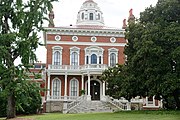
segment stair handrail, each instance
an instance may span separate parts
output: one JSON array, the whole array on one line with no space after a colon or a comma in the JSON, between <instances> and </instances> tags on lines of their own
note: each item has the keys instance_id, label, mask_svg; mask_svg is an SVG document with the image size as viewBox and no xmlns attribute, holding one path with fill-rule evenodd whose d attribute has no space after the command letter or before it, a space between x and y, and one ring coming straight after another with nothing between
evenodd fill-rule
<instances>
[{"instance_id":1,"label":"stair handrail","mask_svg":"<svg viewBox=\"0 0 180 120\"><path fill-rule=\"evenodd\" d=\"M67 108L66 113L78 105L82 103L85 99L85 95L83 95L79 97L74 101L72 102L67 104Z\"/></svg>"},{"instance_id":2,"label":"stair handrail","mask_svg":"<svg viewBox=\"0 0 180 120\"><path fill-rule=\"evenodd\" d=\"M121 110L127 110L127 103L124 104L120 101L115 101L112 97L106 96L106 98L107 102L108 102L113 105L117 108Z\"/></svg>"}]
</instances>

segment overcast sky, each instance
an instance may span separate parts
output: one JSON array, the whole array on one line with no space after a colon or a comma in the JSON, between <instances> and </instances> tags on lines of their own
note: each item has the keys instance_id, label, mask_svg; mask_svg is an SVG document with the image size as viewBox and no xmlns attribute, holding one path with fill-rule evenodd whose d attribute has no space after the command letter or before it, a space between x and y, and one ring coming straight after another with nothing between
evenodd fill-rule
<instances>
[{"instance_id":1,"label":"overcast sky","mask_svg":"<svg viewBox=\"0 0 180 120\"><path fill-rule=\"evenodd\" d=\"M158 0L94 0L98 5L103 13L104 20L105 22L105 26L112 27L121 28L123 19L128 18L129 14L129 11L132 7L133 11L133 15L134 14L136 18L140 18L139 17L140 12L144 11L145 9L146 8L150 6L150 5L155 6ZM63 26L68 26L71 24L75 25L76 23L77 14L81 7L83 2L87 0L58 0L61 2L57 2L53 3L54 8L53 8L55 16L54 22L56 27ZM37 49L36 53L39 61L46 62L46 49L43 47L41 47ZM42 35L40 40L43 42L43 40ZM47 26L46 24L43 26Z\"/></svg>"}]
</instances>

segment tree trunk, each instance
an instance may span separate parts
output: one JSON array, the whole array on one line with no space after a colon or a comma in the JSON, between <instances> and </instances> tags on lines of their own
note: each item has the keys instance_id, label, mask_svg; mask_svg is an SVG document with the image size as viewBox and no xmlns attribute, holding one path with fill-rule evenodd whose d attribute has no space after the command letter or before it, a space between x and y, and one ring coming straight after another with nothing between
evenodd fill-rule
<instances>
[{"instance_id":1,"label":"tree trunk","mask_svg":"<svg viewBox=\"0 0 180 120\"><path fill-rule=\"evenodd\" d=\"M14 118L16 117L16 113L15 102L15 96L13 91L10 91L10 92L7 99L8 99L7 110L7 119Z\"/></svg>"}]
</instances>

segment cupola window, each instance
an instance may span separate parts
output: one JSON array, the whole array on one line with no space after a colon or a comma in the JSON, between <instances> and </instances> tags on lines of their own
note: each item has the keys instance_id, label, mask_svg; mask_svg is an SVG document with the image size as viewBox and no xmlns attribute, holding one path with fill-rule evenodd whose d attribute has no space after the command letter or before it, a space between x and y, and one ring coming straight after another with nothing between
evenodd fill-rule
<instances>
[{"instance_id":1,"label":"cupola window","mask_svg":"<svg viewBox=\"0 0 180 120\"><path fill-rule=\"evenodd\" d=\"M84 13L81 14L81 19L84 20Z\"/></svg>"},{"instance_id":2,"label":"cupola window","mask_svg":"<svg viewBox=\"0 0 180 120\"><path fill-rule=\"evenodd\" d=\"M90 13L89 16L89 20L93 20L94 18L93 17L93 13Z\"/></svg>"},{"instance_id":3,"label":"cupola window","mask_svg":"<svg viewBox=\"0 0 180 120\"><path fill-rule=\"evenodd\" d=\"M97 19L98 20L100 20L100 14L98 12Z\"/></svg>"}]
</instances>

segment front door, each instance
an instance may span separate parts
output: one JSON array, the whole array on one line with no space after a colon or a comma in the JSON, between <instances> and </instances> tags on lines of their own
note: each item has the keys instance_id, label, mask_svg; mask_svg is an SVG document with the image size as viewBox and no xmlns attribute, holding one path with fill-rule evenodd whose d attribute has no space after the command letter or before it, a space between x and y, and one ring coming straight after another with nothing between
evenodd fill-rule
<instances>
[{"instance_id":1,"label":"front door","mask_svg":"<svg viewBox=\"0 0 180 120\"><path fill-rule=\"evenodd\" d=\"M91 100L100 100L100 83L98 81L92 80L90 83L90 88Z\"/></svg>"}]
</instances>

